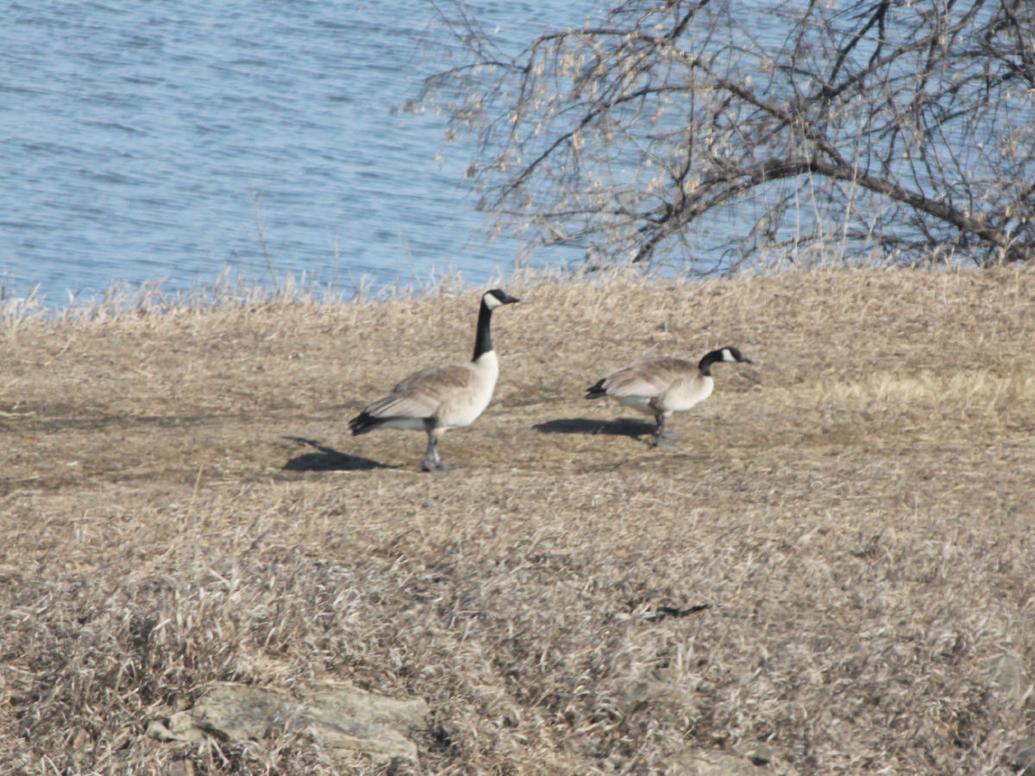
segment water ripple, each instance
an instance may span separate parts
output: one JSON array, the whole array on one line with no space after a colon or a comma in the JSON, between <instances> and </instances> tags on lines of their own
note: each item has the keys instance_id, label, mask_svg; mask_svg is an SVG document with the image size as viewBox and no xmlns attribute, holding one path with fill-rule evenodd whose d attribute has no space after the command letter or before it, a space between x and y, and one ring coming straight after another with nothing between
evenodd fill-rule
<instances>
[{"instance_id":1,"label":"water ripple","mask_svg":"<svg viewBox=\"0 0 1035 776\"><path fill-rule=\"evenodd\" d=\"M172 289L215 280L226 266L260 282L275 273L307 273L348 290L366 273L377 283L403 282L452 265L474 283L511 264L520 246L507 240L487 241L462 177L472 148L458 143L439 164L444 127L434 117L394 115L389 110L414 94L421 76L436 68L427 39L436 35L434 8L423 0L215 4L193 0L127 4L41 0L8 3L0 43L0 181L5 194L0 230L0 277L27 288L40 283L53 302L62 303L68 294L99 293L115 278L135 283L162 277ZM518 41L545 27L579 22L593 2L507 3L482 0L489 14L508 23Z\"/></svg>"}]
</instances>

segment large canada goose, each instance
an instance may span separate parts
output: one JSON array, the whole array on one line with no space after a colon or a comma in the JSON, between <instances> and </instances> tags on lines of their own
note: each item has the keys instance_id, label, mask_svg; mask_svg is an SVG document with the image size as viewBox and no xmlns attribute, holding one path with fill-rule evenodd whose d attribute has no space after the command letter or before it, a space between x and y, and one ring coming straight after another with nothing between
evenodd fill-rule
<instances>
[{"instance_id":1,"label":"large canada goose","mask_svg":"<svg viewBox=\"0 0 1035 776\"><path fill-rule=\"evenodd\" d=\"M414 373L404 379L389 393L374 401L349 422L353 435L367 433L381 427L424 430L428 437L427 449L422 464L422 469L429 472L446 470L438 451L439 440L448 429L469 426L480 416L491 400L499 373L498 361L491 340L491 316L495 308L520 301L498 288L482 294L473 357L469 363L428 368Z\"/></svg>"},{"instance_id":2,"label":"large canada goose","mask_svg":"<svg viewBox=\"0 0 1035 776\"><path fill-rule=\"evenodd\" d=\"M736 348L727 346L707 353L697 364L683 359L667 357L650 357L642 359L609 374L587 389L585 398L594 399L609 396L618 400L620 404L654 416L657 424L652 444L658 446L672 444L679 436L665 431L666 420L674 413L688 410L711 395L715 386L710 367L717 362L742 363L754 363Z\"/></svg>"}]
</instances>

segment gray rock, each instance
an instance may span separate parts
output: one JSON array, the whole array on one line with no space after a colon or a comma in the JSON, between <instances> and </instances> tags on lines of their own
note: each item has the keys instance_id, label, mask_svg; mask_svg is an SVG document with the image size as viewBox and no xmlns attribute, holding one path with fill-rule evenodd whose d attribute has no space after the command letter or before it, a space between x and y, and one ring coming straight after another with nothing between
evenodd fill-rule
<instances>
[{"instance_id":1,"label":"gray rock","mask_svg":"<svg viewBox=\"0 0 1035 776\"><path fill-rule=\"evenodd\" d=\"M205 734L195 726L194 722L189 712L184 711L171 715L164 723L160 721L153 721L148 725L147 734L151 737L161 741L173 741L190 742L204 740Z\"/></svg>"},{"instance_id":2,"label":"gray rock","mask_svg":"<svg viewBox=\"0 0 1035 776\"><path fill-rule=\"evenodd\" d=\"M1035 738L1028 738L1019 742L1009 749L1007 756L1007 764L1021 775L1019 776L1035 776Z\"/></svg>"},{"instance_id":3,"label":"gray rock","mask_svg":"<svg viewBox=\"0 0 1035 776\"><path fill-rule=\"evenodd\" d=\"M285 732L295 732L310 736L325 749L369 753L388 759L398 757L414 760L417 755L416 745L406 736L423 727L430 707L421 699L397 700L365 691L346 683L324 682L309 688L302 701L277 690L234 684L224 684L213 687L199 699L191 710L174 714L164 722L153 722L148 729L149 735L160 740L173 741L198 741L208 735L229 741L258 740Z\"/></svg>"},{"instance_id":4,"label":"gray rock","mask_svg":"<svg viewBox=\"0 0 1035 776\"><path fill-rule=\"evenodd\" d=\"M688 750L675 757L668 765L667 772L684 776L764 776L774 773L767 769L764 764L757 765L747 758L737 755L697 750Z\"/></svg>"},{"instance_id":5,"label":"gray rock","mask_svg":"<svg viewBox=\"0 0 1035 776\"><path fill-rule=\"evenodd\" d=\"M990 686L1009 709L1014 710L1025 708L1035 709L1035 688L1022 660L1014 654L1005 653L988 662L987 673Z\"/></svg>"},{"instance_id":6,"label":"gray rock","mask_svg":"<svg viewBox=\"0 0 1035 776\"><path fill-rule=\"evenodd\" d=\"M737 752L748 759L753 765L758 766L770 765L776 761L778 756L776 751L769 745L762 743L754 743L756 744L739 747Z\"/></svg>"},{"instance_id":7,"label":"gray rock","mask_svg":"<svg viewBox=\"0 0 1035 776\"><path fill-rule=\"evenodd\" d=\"M657 680L641 680L630 683L625 689L622 699L626 708L632 710L650 704L663 704L674 705L681 708L692 706L692 698L690 694L682 690L670 682Z\"/></svg>"}]
</instances>

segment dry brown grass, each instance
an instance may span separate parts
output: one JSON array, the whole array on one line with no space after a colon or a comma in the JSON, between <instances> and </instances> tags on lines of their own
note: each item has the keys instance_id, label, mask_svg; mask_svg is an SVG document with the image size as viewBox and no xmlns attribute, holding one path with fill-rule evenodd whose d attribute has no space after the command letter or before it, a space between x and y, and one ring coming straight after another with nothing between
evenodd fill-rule
<instances>
[{"instance_id":1,"label":"dry brown grass","mask_svg":"<svg viewBox=\"0 0 1035 776\"><path fill-rule=\"evenodd\" d=\"M524 304L497 314L495 337L503 368L495 402L471 431L446 436L442 455L462 469L435 477L417 472L424 437L395 431L348 437L346 418L412 367L463 359L471 346L477 293L431 294L412 301L335 305L279 303L8 322L0 336L0 651L0 771L41 773L177 772L312 773L335 769L327 755L300 738L218 748L156 743L143 735L148 722L189 704L208 684L227 679L288 688L325 675L389 694L424 696L436 709L418 767L425 773L679 773L688 751L772 748L774 769L793 773L1007 773L1003 752L1033 728L1035 710L1005 703L990 687L988 663L1008 652L1035 674L1035 302L1035 273L999 270L984 273L828 271L692 283L616 278L579 282L523 281ZM719 369L715 396L673 425L689 434L680 448L657 451L607 425L619 410L580 399L582 389L605 371L643 353L698 354L732 343L761 363L757 368ZM658 613L698 605L710 607L684 617ZM387 769L356 759L356 771Z\"/></svg>"}]
</instances>

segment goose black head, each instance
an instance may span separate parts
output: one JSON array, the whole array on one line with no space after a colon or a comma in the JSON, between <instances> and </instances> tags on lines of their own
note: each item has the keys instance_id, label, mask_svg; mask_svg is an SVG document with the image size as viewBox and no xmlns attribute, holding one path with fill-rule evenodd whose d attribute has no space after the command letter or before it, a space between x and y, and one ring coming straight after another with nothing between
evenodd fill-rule
<instances>
[{"instance_id":1,"label":"goose black head","mask_svg":"<svg viewBox=\"0 0 1035 776\"><path fill-rule=\"evenodd\" d=\"M520 299L509 295L500 288L490 290L484 293L482 299L482 304L491 310L502 305L518 303Z\"/></svg>"},{"instance_id":2,"label":"goose black head","mask_svg":"<svg viewBox=\"0 0 1035 776\"><path fill-rule=\"evenodd\" d=\"M721 348L721 359L723 362L738 363L746 363L751 364L754 362L751 359L745 356L736 348L731 346Z\"/></svg>"},{"instance_id":3,"label":"goose black head","mask_svg":"<svg viewBox=\"0 0 1035 776\"><path fill-rule=\"evenodd\" d=\"M699 369L702 375L707 376L711 375L710 369L713 364L722 362L733 363L753 363L752 360L742 354L737 348L731 346L727 346L712 351L705 355L699 363Z\"/></svg>"}]
</instances>

